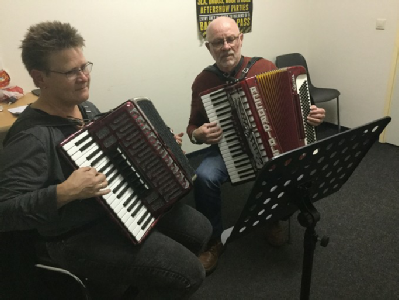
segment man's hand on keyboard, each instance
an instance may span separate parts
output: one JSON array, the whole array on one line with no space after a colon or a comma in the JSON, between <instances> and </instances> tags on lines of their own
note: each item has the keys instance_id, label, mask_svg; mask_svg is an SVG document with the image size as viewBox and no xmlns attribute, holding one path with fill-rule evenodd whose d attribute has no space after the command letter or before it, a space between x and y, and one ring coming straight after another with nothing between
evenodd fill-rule
<instances>
[{"instance_id":1,"label":"man's hand on keyboard","mask_svg":"<svg viewBox=\"0 0 399 300\"><path fill-rule=\"evenodd\" d=\"M218 126L216 122L213 122L209 123L205 123L201 126L195 130L195 138L199 141L208 144L215 144L219 142L221 140L223 132L221 128Z\"/></svg>"}]
</instances>

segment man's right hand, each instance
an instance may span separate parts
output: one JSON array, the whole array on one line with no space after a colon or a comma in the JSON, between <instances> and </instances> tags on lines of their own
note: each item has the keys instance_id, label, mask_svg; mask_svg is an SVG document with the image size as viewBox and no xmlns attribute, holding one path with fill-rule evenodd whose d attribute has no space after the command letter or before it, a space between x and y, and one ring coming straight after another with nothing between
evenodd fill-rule
<instances>
[{"instance_id":1,"label":"man's right hand","mask_svg":"<svg viewBox=\"0 0 399 300\"><path fill-rule=\"evenodd\" d=\"M111 189L105 189L108 183L104 174L97 172L96 168L87 167L83 167L76 170L62 183L57 186L57 198L58 208L72 201L79 199L84 199L104 195L109 193Z\"/></svg>"},{"instance_id":2,"label":"man's right hand","mask_svg":"<svg viewBox=\"0 0 399 300\"><path fill-rule=\"evenodd\" d=\"M223 132L221 128L221 127L218 126L216 122L212 122L210 123L205 123L194 131L193 132L195 135L196 140L197 140L203 143L210 144L215 144L219 142L221 140Z\"/></svg>"}]
</instances>

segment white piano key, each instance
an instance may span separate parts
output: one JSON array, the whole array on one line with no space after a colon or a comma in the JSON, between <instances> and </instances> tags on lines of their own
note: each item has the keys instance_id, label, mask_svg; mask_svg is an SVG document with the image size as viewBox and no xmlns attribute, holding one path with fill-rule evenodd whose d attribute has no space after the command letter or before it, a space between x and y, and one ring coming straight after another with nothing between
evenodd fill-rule
<instances>
[{"instance_id":1,"label":"white piano key","mask_svg":"<svg viewBox=\"0 0 399 300\"><path fill-rule=\"evenodd\" d=\"M72 147L76 147L76 143L80 141L82 139L89 136L88 131L83 131L82 133L75 137L71 140L62 146L63 149L68 150Z\"/></svg>"},{"instance_id":2,"label":"white piano key","mask_svg":"<svg viewBox=\"0 0 399 300\"><path fill-rule=\"evenodd\" d=\"M87 159L87 156L91 154L91 153L95 151L95 149L96 145L94 144L88 148L83 152L77 153L75 153L75 157L74 159L75 163L79 166L82 166L85 162L89 161Z\"/></svg>"},{"instance_id":3,"label":"white piano key","mask_svg":"<svg viewBox=\"0 0 399 300\"><path fill-rule=\"evenodd\" d=\"M140 226L139 224L138 226L138 221L142 216L148 212L143 206L137 213L133 218L133 222L132 223L129 227L129 229L136 238L140 232L142 230ZM142 232L141 234L143 234Z\"/></svg>"},{"instance_id":4,"label":"white piano key","mask_svg":"<svg viewBox=\"0 0 399 300\"><path fill-rule=\"evenodd\" d=\"M95 164L94 165L94 161L100 156L104 154L101 151L95 155L91 160L87 160L86 162L82 163L81 167L88 166L93 167L97 169L97 167L100 163L104 161L105 156L101 159Z\"/></svg>"},{"instance_id":5,"label":"white piano key","mask_svg":"<svg viewBox=\"0 0 399 300\"><path fill-rule=\"evenodd\" d=\"M141 239L150 227L151 227L155 220L153 217L149 216L147 217L150 219L147 225L143 228L142 229L137 236L137 240L141 240Z\"/></svg>"},{"instance_id":6,"label":"white piano key","mask_svg":"<svg viewBox=\"0 0 399 300\"><path fill-rule=\"evenodd\" d=\"M84 143L78 146L73 146L67 150L68 155L72 157L75 153L83 152L85 150L80 150L86 145L91 143L95 143L94 142L91 138L87 138L84 142Z\"/></svg>"}]
</instances>

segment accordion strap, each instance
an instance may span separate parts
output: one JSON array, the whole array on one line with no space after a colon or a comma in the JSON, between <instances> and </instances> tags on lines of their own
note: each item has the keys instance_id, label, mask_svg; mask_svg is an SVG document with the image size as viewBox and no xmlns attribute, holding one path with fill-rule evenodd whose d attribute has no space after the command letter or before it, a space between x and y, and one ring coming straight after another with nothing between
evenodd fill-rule
<instances>
[{"instance_id":1,"label":"accordion strap","mask_svg":"<svg viewBox=\"0 0 399 300\"><path fill-rule=\"evenodd\" d=\"M208 71L213 73L217 75L220 79L227 83L230 82L236 82L243 79L247 76L247 74L251 68L256 62L262 58L263 57L252 57L246 66L242 69L240 77L236 78L236 74L235 73L240 69L243 62L243 57L235 69L232 73L233 74L227 74L221 71L216 65L217 64L211 65L209 66L204 69L204 71Z\"/></svg>"},{"instance_id":2,"label":"accordion strap","mask_svg":"<svg viewBox=\"0 0 399 300\"><path fill-rule=\"evenodd\" d=\"M247 66L243 69L241 73L241 77L238 79L240 80L244 79L247 75L247 74L252 66L259 60L263 57L252 57L250 61L248 62Z\"/></svg>"}]
</instances>

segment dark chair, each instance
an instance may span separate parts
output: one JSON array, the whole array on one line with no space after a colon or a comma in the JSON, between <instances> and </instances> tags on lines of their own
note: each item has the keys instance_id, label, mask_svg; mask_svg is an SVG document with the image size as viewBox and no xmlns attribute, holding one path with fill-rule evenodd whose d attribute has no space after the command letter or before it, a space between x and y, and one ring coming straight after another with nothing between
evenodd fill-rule
<instances>
[{"instance_id":1,"label":"dark chair","mask_svg":"<svg viewBox=\"0 0 399 300\"><path fill-rule=\"evenodd\" d=\"M276 57L276 67L280 68L298 65L303 66L306 70L308 78L309 88L309 92L312 100L315 105L322 102L326 102L331 100L336 99L337 107L337 118L338 132L342 131L341 130L339 112L339 97L340 93L337 89L327 88L320 88L316 87L312 84L311 79L305 58L299 53L292 53L290 54L281 55Z\"/></svg>"},{"instance_id":2,"label":"dark chair","mask_svg":"<svg viewBox=\"0 0 399 300\"><path fill-rule=\"evenodd\" d=\"M0 236L1 254L0 263L0 272L2 280L2 295L8 299L20 299L39 300L54 299L67 300L71 299L82 300L87 300L91 299L89 292L82 280L68 271L57 267L51 263L50 259L46 255L42 258L37 255L42 252L37 247L37 238L36 231L20 231L1 233Z\"/></svg>"},{"instance_id":3,"label":"dark chair","mask_svg":"<svg viewBox=\"0 0 399 300\"><path fill-rule=\"evenodd\" d=\"M74 299L75 300L132 299L137 296L138 292L137 288L133 286L129 287L122 285L108 284L98 283L83 277L79 277L60 267L51 260L44 243L39 237L36 231L31 230L27 231L17 231L0 233L0 278L5 279L0 281L0 300L3 295L7 299L45 300L49 299L66 300Z\"/></svg>"}]
</instances>

